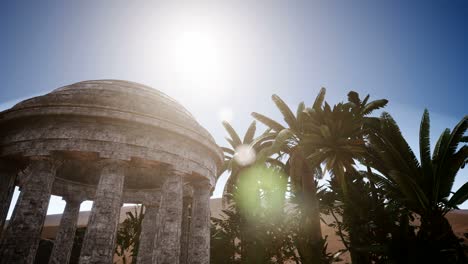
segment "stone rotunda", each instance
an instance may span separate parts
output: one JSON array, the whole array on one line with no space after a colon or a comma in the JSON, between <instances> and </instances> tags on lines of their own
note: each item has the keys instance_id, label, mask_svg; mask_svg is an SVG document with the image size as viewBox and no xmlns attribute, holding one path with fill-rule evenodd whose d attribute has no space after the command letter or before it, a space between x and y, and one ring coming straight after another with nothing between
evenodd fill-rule
<instances>
[{"instance_id":1,"label":"stone rotunda","mask_svg":"<svg viewBox=\"0 0 468 264\"><path fill-rule=\"evenodd\" d=\"M0 264L33 263L51 195L62 196L66 204L49 263L68 263L72 247L81 202L87 200L94 201L80 255L80 263L112 263L120 210L123 203L136 203L145 205L145 211L137 260L139 264L209 263L210 233L210 215L209 200L222 159L222 153L208 132L197 123L191 114L178 103L166 95L154 89L137 83L115 80L97 80L80 82L57 89L48 94L23 101L0 114L0 226L2 231L15 186L19 186L21 192L9 223L0 236Z\"/></svg>"}]
</instances>

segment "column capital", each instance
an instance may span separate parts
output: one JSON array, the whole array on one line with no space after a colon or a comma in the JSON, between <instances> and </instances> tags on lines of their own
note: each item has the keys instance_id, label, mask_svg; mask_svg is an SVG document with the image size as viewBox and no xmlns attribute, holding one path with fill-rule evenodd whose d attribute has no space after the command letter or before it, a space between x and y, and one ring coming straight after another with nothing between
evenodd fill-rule
<instances>
[{"instance_id":1,"label":"column capital","mask_svg":"<svg viewBox=\"0 0 468 264\"><path fill-rule=\"evenodd\" d=\"M208 180L199 180L201 181L196 181L191 183L192 188L194 193L206 192L210 192L213 190L213 186L211 184Z\"/></svg>"},{"instance_id":2,"label":"column capital","mask_svg":"<svg viewBox=\"0 0 468 264\"><path fill-rule=\"evenodd\" d=\"M150 207L154 208L154 207L158 208L160 207L161 199L161 195L157 195L154 200L149 201L145 201L143 204L144 206L148 208Z\"/></svg>"},{"instance_id":3,"label":"column capital","mask_svg":"<svg viewBox=\"0 0 468 264\"><path fill-rule=\"evenodd\" d=\"M193 187L189 184L185 184L183 187L183 197L186 198L191 198L193 195Z\"/></svg>"},{"instance_id":4,"label":"column capital","mask_svg":"<svg viewBox=\"0 0 468 264\"><path fill-rule=\"evenodd\" d=\"M40 168L48 168L54 171L64 163L64 160L59 158L48 156L33 156L29 158L29 168L31 165L40 166Z\"/></svg>"},{"instance_id":5,"label":"column capital","mask_svg":"<svg viewBox=\"0 0 468 264\"><path fill-rule=\"evenodd\" d=\"M62 200L64 200L68 205L68 203L73 204L80 204L87 199L86 198L84 195L65 195L67 196L62 196Z\"/></svg>"}]
</instances>

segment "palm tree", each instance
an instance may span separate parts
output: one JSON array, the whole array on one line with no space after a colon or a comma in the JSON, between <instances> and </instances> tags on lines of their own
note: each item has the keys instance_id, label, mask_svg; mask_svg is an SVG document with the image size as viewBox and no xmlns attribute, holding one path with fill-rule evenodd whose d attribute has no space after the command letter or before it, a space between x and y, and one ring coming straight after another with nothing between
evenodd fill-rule
<instances>
[{"instance_id":1,"label":"palm tree","mask_svg":"<svg viewBox=\"0 0 468 264\"><path fill-rule=\"evenodd\" d=\"M221 122L230 136L225 138L231 146L229 147L221 147L224 153L224 162L220 173L229 172L229 176L223 191L223 203L226 208L230 200L230 198L238 184L239 177L242 171L256 164L267 164L270 166L284 167L282 163L276 159L268 157L260 159L259 158L266 149L272 145L272 143L268 141L275 136L268 131L265 132L257 138L255 138L256 128L256 122L254 121L250 124L242 140L239 135L231 125L226 121ZM236 159L238 152L241 147L251 149L253 155L256 155L252 161L246 164L240 164Z\"/></svg>"},{"instance_id":2,"label":"palm tree","mask_svg":"<svg viewBox=\"0 0 468 264\"><path fill-rule=\"evenodd\" d=\"M334 180L336 180L340 186L343 195L342 199L344 203L344 217L349 217L348 211L357 205L352 200L348 198L348 182L345 178L345 174L355 174L355 161L363 158L366 152L365 141L366 135L372 131L379 122L377 118L368 117L373 111L383 107L389 102L384 99L376 100L368 103L369 98L368 94L362 102L358 93L351 91L348 95L348 103L339 103L332 107L327 102L318 104L311 108L305 109L305 134L303 138L303 149L307 155L307 159L311 166L318 167L323 164L326 171L330 172ZM359 263L368 262L365 258L365 252L360 253L356 249L359 243L355 242L359 234L353 231L352 225L349 231L350 241L351 241L349 249L354 263ZM325 91L323 93L320 97L324 97Z\"/></svg>"},{"instance_id":3,"label":"palm tree","mask_svg":"<svg viewBox=\"0 0 468 264\"><path fill-rule=\"evenodd\" d=\"M119 228L117 232L115 254L120 257L123 264L127 263L127 258L130 252L131 260L132 264L136 263L138 254L139 246L139 242L144 214L144 206L140 206L139 212L135 206L134 213L130 212L126 213L127 217L122 223Z\"/></svg>"},{"instance_id":4,"label":"palm tree","mask_svg":"<svg viewBox=\"0 0 468 264\"><path fill-rule=\"evenodd\" d=\"M382 176L375 175L374 180L383 186L394 200L398 201L413 212L420 216L421 223L418 237L425 246L423 254L429 260L439 263L463 263L456 258L463 258L457 239L448 221L444 216L449 211L455 208L468 199L468 182L454 193L451 192L456 175L466 162L468 158L468 145L461 143L468 142L464 134L468 127L468 116L463 117L452 131L445 129L437 141L431 158L430 137L429 139L430 125L429 113L426 109L422 117L419 136L420 154L420 160L418 160L401 133L396 123L388 113L383 113L381 117L381 128L379 132L369 135L369 154L366 159L366 163L377 170Z\"/></svg>"},{"instance_id":5,"label":"palm tree","mask_svg":"<svg viewBox=\"0 0 468 264\"><path fill-rule=\"evenodd\" d=\"M270 118L255 112L251 113L253 117L267 126L271 129L270 136L263 140L267 143L273 142L270 147L264 149L261 154L267 156L273 153L279 153L281 158L284 154L287 158L285 169L289 175L293 194L299 198L299 207L301 215L301 223L300 238L296 246L299 252L302 263L321 263L321 258L324 242L321 231L320 220L319 201L317 197L317 185L316 178L322 176L322 172L319 166L311 166L307 160L303 148L304 137L306 132L305 113L305 105L302 101L298 107L295 115L283 100L278 95L273 95L272 100L283 115L284 119L288 126L287 128ZM324 99L325 89L322 87L314 103L313 108L319 107L322 103Z\"/></svg>"},{"instance_id":6,"label":"palm tree","mask_svg":"<svg viewBox=\"0 0 468 264\"><path fill-rule=\"evenodd\" d=\"M379 123L378 118L368 117L373 111L383 107L387 104L388 100L382 99L368 103L369 95L361 102L358 93L351 91L348 95L348 103L339 103L332 108L328 103L311 108L306 109L306 119L307 133L304 139L309 161L314 165L325 164L325 171L330 171L337 179L342 186L344 192L346 192L346 182L344 176L346 171L354 171L355 159L361 159L366 152L365 143L365 136Z\"/></svg>"}]
</instances>

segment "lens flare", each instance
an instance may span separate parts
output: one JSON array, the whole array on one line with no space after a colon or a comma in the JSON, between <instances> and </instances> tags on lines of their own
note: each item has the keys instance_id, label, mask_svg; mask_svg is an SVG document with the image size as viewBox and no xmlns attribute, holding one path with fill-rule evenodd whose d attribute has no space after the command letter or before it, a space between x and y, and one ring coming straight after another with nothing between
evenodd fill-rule
<instances>
[{"instance_id":1,"label":"lens flare","mask_svg":"<svg viewBox=\"0 0 468 264\"><path fill-rule=\"evenodd\" d=\"M236 152L234 156L235 161L240 165L242 166L246 166L250 165L255 162L256 156L255 150L251 147L247 145L240 145L240 146L236 148Z\"/></svg>"},{"instance_id":2,"label":"lens flare","mask_svg":"<svg viewBox=\"0 0 468 264\"><path fill-rule=\"evenodd\" d=\"M285 195L287 187L287 178L283 173L276 169L258 165L256 166L250 167L242 171L239 177L239 182L236 197L237 202L240 208L250 220L255 220L260 212L266 213L273 218L279 215L283 212L285 201Z\"/></svg>"}]
</instances>

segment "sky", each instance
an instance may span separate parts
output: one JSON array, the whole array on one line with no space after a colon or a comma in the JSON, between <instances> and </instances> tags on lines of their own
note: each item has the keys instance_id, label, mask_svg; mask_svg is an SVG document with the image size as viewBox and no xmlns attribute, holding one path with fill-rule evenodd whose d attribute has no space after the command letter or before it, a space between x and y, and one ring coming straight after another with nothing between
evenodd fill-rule
<instances>
[{"instance_id":1,"label":"sky","mask_svg":"<svg viewBox=\"0 0 468 264\"><path fill-rule=\"evenodd\" d=\"M221 124L221 119L228 119L241 135L252 120L250 113L256 111L280 120L281 116L271 100L271 94L278 94L294 109L301 100L310 105L321 87L327 87L327 101L334 103L345 100L348 91L355 90L363 96L369 93L373 99L387 98L389 102L387 110L394 116L415 152L419 153L417 141L420 119L424 109L429 109L431 116L431 140L435 141L445 127L452 128L468 111L468 1L303 1L143 1L2 1L0 5L0 109L5 109L24 99L44 94L64 85L90 79L121 79L142 83L162 91L183 104L211 134L220 145L227 145L224 139L226 134ZM58 197L52 197L48 213L60 213L66 204ZM455 189L468 180L468 169L461 170L455 183ZM226 175L219 180L213 196L220 197ZM89 209L92 203L84 202L81 209ZM467 202L461 207L468 209Z\"/></svg>"}]
</instances>

